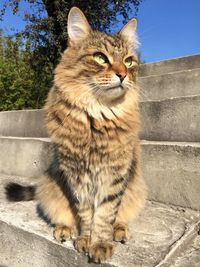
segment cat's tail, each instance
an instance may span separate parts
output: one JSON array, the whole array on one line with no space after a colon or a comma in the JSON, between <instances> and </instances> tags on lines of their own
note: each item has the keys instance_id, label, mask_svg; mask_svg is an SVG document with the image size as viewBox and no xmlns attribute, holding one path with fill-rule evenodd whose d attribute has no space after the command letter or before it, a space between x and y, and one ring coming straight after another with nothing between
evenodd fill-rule
<instances>
[{"instance_id":1,"label":"cat's tail","mask_svg":"<svg viewBox=\"0 0 200 267\"><path fill-rule=\"evenodd\" d=\"M6 196L9 201L19 202L17 201L28 201L33 200L35 199L36 191L36 186L23 186L17 183L9 183L5 186Z\"/></svg>"}]
</instances>

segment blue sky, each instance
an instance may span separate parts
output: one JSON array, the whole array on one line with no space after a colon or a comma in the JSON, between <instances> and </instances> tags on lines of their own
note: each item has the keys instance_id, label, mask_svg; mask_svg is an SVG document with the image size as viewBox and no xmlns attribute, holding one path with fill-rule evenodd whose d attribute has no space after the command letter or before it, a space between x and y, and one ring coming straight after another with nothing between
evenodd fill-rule
<instances>
[{"instance_id":1,"label":"blue sky","mask_svg":"<svg viewBox=\"0 0 200 267\"><path fill-rule=\"evenodd\" d=\"M140 40L143 59L148 62L166 59L200 53L200 0L144 0L143 4L141 4L138 15L138 33Z\"/></svg>"},{"instance_id":2,"label":"blue sky","mask_svg":"<svg viewBox=\"0 0 200 267\"><path fill-rule=\"evenodd\" d=\"M138 14L138 34L141 45L140 49L142 53L142 58L147 62L152 62L172 58L200 53L200 0L144 0L140 6ZM0 23L0 28L7 28L10 32L10 28L21 29L25 26L20 16L13 16L9 10L5 16L4 21ZM4 0L1 0L0 7L1 7ZM20 6L25 9L27 5Z\"/></svg>"}]
</instances>

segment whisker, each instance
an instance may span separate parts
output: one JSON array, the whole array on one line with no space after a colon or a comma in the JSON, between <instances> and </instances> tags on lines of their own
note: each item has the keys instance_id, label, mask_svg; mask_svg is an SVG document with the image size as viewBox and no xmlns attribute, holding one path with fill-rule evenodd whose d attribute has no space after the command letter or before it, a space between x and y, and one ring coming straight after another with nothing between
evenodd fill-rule
<instances>
[{"instance_id":1,"label":"whisker","mask_svg":"<svg viewBox=\"0 0 200 267\"><path fill-rule=\"evenodd\" d=\"M139 94L141 94L146 100L150 101L153 100L149 98L143 90L142 87L139 87ZM135 86L135 83L131 81L127 81L128 87L129 85L133 87Z\"/></svg>"},{"instance_id":2,"label":"whisker","mask_svg":"<svg viewBox=\"0 0 200 267\"><path fill-rule=\"evenodd\" d=\"M149 98L140 87L140 92L146 99L146 100L151 101L153 100Z\"/></svg>"}]
</instances>

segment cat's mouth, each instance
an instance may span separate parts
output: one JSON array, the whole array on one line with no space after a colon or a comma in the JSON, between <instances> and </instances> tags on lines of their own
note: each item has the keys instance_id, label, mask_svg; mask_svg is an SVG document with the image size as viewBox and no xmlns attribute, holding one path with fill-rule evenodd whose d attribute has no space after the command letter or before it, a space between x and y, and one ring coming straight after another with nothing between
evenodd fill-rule
<instances>
[{"instance_id":1,"label":"cat's mouth","mask_svg":"<svg viewBox=\"0 0 200 267\"><path fill-rule=\"evenodd\" d=\"M99 86L97 90L95 90L97 93L98 98L100 97L108 99L115 99L123 95L126 91L126 87L120 83L116 83L114 84L108 84L103 86Z\"/></svg>"},{"instance_id":2,"label":"cat's mouth","mask_svg":"<svg viewBox=\"0 0 200 267\"><path fill-rule=\"evenodd\" d=\"M119 89L123 90L124 88L121 83L120 85L112 86L106 89L106 91L115 90L115 89Z\"/></svg>"},{"instance_id":3,"label":"cat's mouth","mask_svg":"<svg viewBox=\"0 0 200 267\"><path fill-rule=\"evenodd\" d=\"M103 90L103 94L106 98L111 99L115 99L122 96L122 94L123 96L126 90L126 88L121 85L123 84L121 84L117 85L108 87Z\"/></svg>"}]
</instances>

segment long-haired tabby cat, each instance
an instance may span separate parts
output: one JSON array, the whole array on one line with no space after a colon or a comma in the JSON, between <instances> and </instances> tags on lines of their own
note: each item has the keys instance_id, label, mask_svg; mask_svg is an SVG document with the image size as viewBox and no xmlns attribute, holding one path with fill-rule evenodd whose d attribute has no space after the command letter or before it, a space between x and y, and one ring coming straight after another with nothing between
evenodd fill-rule
<instances>
[{"instance_id":1,"label":"long-haired tabby cat","mask_svg":"<svg viewBox=\"0 0 200 267\"><path fill-rule=\"evenodd\" d=\"M84 15L78 8L74 7L70 11L68 18L68 47L62 56L61 61L55 70L54 85L50 91L45 105L46 123L50 137L55 146L54 160L36 187L29 186L25 187L12 183L8 184L6 188L8 199L13 201L28 200L36 198L39 202L44 212L55 226L54 235L55 239L62 241L70 239L76 231L75 248L88 254L92 261L99 263L111 257L113 252L113 241L125 242L128 238L128 221L137 215L143 206L146 194L145 184L140 173L140 147L138 137L139 126L138 95L138 88L136 84L136 78L138 63L135 51L137 44L136 31L136 19L131 19L118 34L111 36L91 29Z\"/></svg>"}]
</instances>

